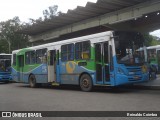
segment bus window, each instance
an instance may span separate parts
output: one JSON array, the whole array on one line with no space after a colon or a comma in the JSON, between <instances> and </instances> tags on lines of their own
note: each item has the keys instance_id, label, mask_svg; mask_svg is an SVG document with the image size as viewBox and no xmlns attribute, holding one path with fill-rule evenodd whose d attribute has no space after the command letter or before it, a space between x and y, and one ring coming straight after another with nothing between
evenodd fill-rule
<instances>
[{"instance_id":1,"label":"bus window","mask_svg":"<svg viewBox=\"0 0 160 120\"><path fill-rule=\"evenodd\" d=\"M4 72L5 70L5 65L4 60L1 60L0 63L0 72Z\"/></svg>"},{"instance_id":2,"label":"bus window","mask_svg":"<svg viewBox=\"0 0 160 120\"><path fill-rule=\"evenodd\" d=\"M110 57L110 70L113 71L114 70L114 66L113 57L112 47L113 46L109 45L109 49Z\"/></svg>"},{"instance_id":3,"label":"bus window","mask_svg":"<svg viewBox=\"0 0 160 120\"><path fill-rule=\"evenodd\" d=\"M49 54L48 61L48 65L54 65L54 64L56 60L56 51L55 50L51 50L47 53Z\"/></svg>"},{"instance_id":4,"label":"bus window","mask_svg":"<svg viewBox=\"0 0 160 120\"><path fill-rule=\"evenodd\" d=\"M5 67L7 68L11 66L11 60L6 60L5 63Z\"/></svg>"},{"instance_id":5,"label":"bus window","mask_svg":"<svg viewBox=\"0 0 160 120\"><path fill-rule=\"evenodd\" d=\"M67 51L67 45L62 45L61 48L61 60L63 61L67 61L67 53L68 49Z\"/></svg>"},{"instance_id":6,"label":"bus window","mask_svg":"<svg viewBox=\"0 0 160 120\"><path fill-rule=\"evenodd\" d=\"M68 47L68 60L74 60L74 44L69 44Z\"/></svg>"},{"instance_id":7,"label":"bus window","mask_svg":"<svg viewBox=\"0 0 160 120\"><path fill-rule=\"evenodd\" d=\"M19 55L19 67L24 67L24 58L22 54L20 57Z\"/></svg>"},{"instance_id":8,"label":"bus window","mask_svg":"<svg viewBox=\"0 0 160 120\"><path fill-rule=\"evenodd\" d=\"M147 49L148 57L148 62L149 60L152 64L156 63L156 49L149 49L148 51Z\"/></svg>"},{"instance_id":9,"label":"bus window","mask_svg":"<svg viewBox=\"0 0 160 120\"><path fill-rule=\"evenodd\" d=\"M42 49L42 63L47 63L47 49Z\"/></svg>"},{"instance_id":10,"label":"bus window","mask_svg":"<svg viewBox=\"0 0 160 120\"><path fill-rule=\"evenodd\" d=\"M26 52L25 55L25 64L35 64L35 51L28 51L30 52Z\"/></svg>"},{"instance_id":11,"label":"bus window","mask_svg":"<svg viewBox=\"0 0 160 120\"><path fill-rule=\"evenodd\" d=\"M78 43L76 43L75 46L75 58L78 59L82 59L81 52L82 54L82 42Z\"/></svg>"},{"instance_id":12,"label":"bus window","mask_svg":"<svg viewBox=\"0 0 160 120\"><path fill-rule=\"evenodd\" d=\"M141 48L143 48L143 44L142 44L144 40L141 34L133 32L115 32L115 36L118 36L118 38L115 38L115 46L116 50L117 62L120 64L130 65L143 64L144 62L144 60L145 56L141 56L145 54L140 54L136 52Z\"/></svg>"},{"instance_id":13,"label":"bus window","mask_svg":"<svg viewBox=\"0 0 160 120\"><path fill-rule=\"evenodd\" d=\"M160 50L157 50L157 62L158 62L158 66L160 66ZM158 68L159 68L159 67Z\"/></svg>"},{"instance_id":14,"label":"bus window","mask_svg":"<svg viewBox=\"0 0 160 120\"><path fill-rule=\"evenodd\" d=\"M69 61L74 60L74 44L68 44L66 45L62 45L61 48L61 57L62 61Z\"/></svg>"},{"instance_id":15,"label":"bus window","mask_svg":"<svg viewBox=\"0 0 160 120\"><path fill-rule=\"evenodd\" d=\"M16 66L16 54L13 54L13 65Z\"/></svg>"},{"instance_id":16,"label":"bus window","mask_svg":"<svg viewBox=\"0 0 160 120\"><path fill-rule=\"evenodd\" d=\"M40 50L36 50L36 62L37 64L46 63L47 61L47 49L38 49Z\"/></svg>"},{"instance_id":17,"label":"bus window","mask_svg":"<svg viewBox=\"0 0 160 120\"><path fill-rule=\"evenodd\" d=\"M95 58L96 62L101 62L101 44L96 44L95 49Z\"/></svg>"},{"instance_id":18,"label":"bus window","mask_svg":"<svg viewBox=\"0 0 160 120\"><path fill-rule=\"evenodd\" d=\"M104 61L105 63L109 63L109 61L108 61L108 43L104 43L104 52L105 54L104 54ZM111 53L112 51L110 52ZM111 47L111 46L110 46ZM112 49L111 49L112 50Z\"/></svg>"},{"instance_id":19,"label":"bus window","mask_svg":"<svg viewBox=\"0 0 160 120\"><path fill-rule=\"evenodd\" d=\"M57 65L59 65L59 50L57 50Z\"/></svg>"},{"instance_id":20,"label":"bus window","mask_svg":"<svg viewBox=\"0 0 160 120\"><path fill-rule=\"evenodd\" d=\"M89 59L90 57L90 41L85 41L83 42L79 42L75 44L75 55L77 60L80 59Z\"/></svg>"},{"instance_id":21,"label":"bus window","mask_svg":"<svg viewBox=\"0 0 160 120\"><path fill-rule=\"evenodd\" d=\"M25 64L30 64L30 52L26 52L25 55Z\"/></svg>"}]
</instances>

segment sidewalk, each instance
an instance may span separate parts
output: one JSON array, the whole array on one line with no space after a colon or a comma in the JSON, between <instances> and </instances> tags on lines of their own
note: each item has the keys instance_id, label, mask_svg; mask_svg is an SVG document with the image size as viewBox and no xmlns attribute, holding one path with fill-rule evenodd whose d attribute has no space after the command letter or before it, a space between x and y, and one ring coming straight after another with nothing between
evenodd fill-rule
<instances>
[{"instance_id":1,"label":"sidewalk","mask_svg":"<svg viewBox=\"0 0 160 120\"><path fill-rule=\"evenodd\" d=\"M156 79L154 80L149 80L149 81L144 83L134 84L134 87L142 88L147 89L159 89L160 91L160 75L158 74Z\"/></svg>"}]
</instances>

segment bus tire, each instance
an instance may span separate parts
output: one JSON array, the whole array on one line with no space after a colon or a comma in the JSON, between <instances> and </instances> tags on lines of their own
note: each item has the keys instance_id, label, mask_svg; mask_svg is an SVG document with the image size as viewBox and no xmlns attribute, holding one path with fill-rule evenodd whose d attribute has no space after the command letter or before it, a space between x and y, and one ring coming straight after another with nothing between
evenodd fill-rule
<instances>
[{"instance_id":1,"label":"bus tire","mask_svg":"<svg viewBox=\"0 0 160 120\"><path fill-rule=\"evenodd\" d=\"M83 74L80 78L80 87L82 91L88 92L92 90L93 88L92 80L90 76L87 74Z\"/></svg>"},{"instance_id":2,"label":"bus tire","mask_svg":"<svg viewBox=\"0 0 160 120\"><path fill-rule=\"evenodd\" d=\"M29 78L29 84L31 88L36 88L37 86L36 79L34 75L30 75Z\"/></svg>"}]
</instances>

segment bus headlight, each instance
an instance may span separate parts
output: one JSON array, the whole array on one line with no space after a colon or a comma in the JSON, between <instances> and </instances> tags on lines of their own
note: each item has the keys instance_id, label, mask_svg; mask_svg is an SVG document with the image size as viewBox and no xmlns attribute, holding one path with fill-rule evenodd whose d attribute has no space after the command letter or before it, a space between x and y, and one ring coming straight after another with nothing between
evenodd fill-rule
<instances>
[{"instance_id":1,"label":"bus headlight","mask_svg":"<svg viewBox=\"0 0 160 120\"><path fill-rule=\"evenodd\" d=\"M148 69L146 65L143 65L141 68L141 69L143 73L147 73L148 71Z\"/></svg>"}]
</instances>

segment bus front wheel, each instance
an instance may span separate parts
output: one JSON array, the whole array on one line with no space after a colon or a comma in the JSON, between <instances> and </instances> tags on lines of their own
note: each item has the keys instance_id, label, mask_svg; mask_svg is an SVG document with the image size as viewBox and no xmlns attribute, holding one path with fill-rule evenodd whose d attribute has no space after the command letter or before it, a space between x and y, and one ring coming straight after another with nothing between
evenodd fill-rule
<instances>
[{"instance_id":1,"label":"bus front wheel","mask_svg":"<svg viewBox=\"0 0 160 120\"><path fill-rule=\"evenodd\" d=\"M93 86L91 77L87 74L83 74L80 79L80 86L82 91L88 92L92 90Z\"/></svg>"},{"instance_id":2,"label":"bus front wheel","mask_svg":"<svg viewBox=\"0 0 160 120\"><path fill-rule=\"evenodd\" d=\"M37 87L36 79L34 75L30 75L29 80L30 87L33 88Z\"/></svg>"}]
</instances>

